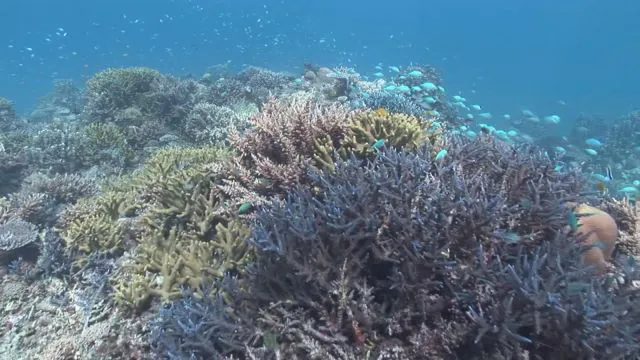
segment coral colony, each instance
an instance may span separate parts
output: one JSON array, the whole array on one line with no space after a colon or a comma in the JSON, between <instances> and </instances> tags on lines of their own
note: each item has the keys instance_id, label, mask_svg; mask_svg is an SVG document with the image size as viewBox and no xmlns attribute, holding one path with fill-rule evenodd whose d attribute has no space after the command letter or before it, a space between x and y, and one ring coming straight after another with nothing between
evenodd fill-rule
<instances>
[{"instance_id":1,"label":"coral colony","mask_svg":"<svg viewBox=\"0 0 640 360\"><path fill-rule=\"evenodd\" d=\"M640 219L636 205L640 174L636 158L640 113L632 113L594 134L596 119L580 118L571 134L563 139L544 136L544 128L562 122L558 115L538 115L524 108L521 115L503 115L511 127L500 129L490 124L493 115L459 95L448 95L436 70L432 66L378 67L369 78L350 69L307 65L301 74L285 74L251 66L236 74L207 73L199 80L178 78L147 68L113 68L94 74L83 89L61 80L31 115L19 118L10 100L0 99L0 252L3 261L0 354L7 359L478 359L637 359L640 355L640 310L637 261Z\"/></svg>"}]
</instances>

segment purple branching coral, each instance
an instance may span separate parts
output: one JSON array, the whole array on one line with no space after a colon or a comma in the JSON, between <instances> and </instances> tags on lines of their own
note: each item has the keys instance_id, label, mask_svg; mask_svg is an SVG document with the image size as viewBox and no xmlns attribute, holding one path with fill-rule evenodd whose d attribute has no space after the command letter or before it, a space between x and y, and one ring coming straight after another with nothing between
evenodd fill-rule
<instances>
[{"instance_id":1,"label":"purple branching coral","mask_svg":"<svg viewBox=\"0 0 640 360\"><path fill-rule=\"evenodd\" d=\"M277 349L271 354L288 358L309 358L342 359L365 358L424 359L482 358L511 359L527 356L546 359L587 358L599 353L615 356L640 355L637 325L640 313L633 304L636 292L629 284L638 277L632 267L624 267L616 276L625 281L614 286L613 278L599 279L580 263L580 246L574 236L565 232L569 211L565 205L579 200L582 179L577 173L556 173L550 160L535 149L518 149L482 136L479 140L453 139L447 144L448 156L434 161L432 150L425 148L413 154L388 150L367 165L355 159L337 165L334 173L310 172L311 184L292 190L286 200L274 202L257 212L252 241L259 251L247 291L254 301L235 303L236 312L254 313L256 321L246 326L261 328L261 334L277 334Z\"/></svg>"}]
</instances>

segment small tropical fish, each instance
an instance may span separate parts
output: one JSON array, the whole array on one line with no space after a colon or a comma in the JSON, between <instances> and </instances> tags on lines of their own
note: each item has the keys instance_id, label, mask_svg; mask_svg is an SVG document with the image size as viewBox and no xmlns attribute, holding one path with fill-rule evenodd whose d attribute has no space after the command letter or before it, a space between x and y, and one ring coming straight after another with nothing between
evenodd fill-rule
<instances>
[{"instance_id":1,"label":"small tropical fish","mask_svg":"<svg viewBox=\"0 0 640 360\"><path fill-rule=\"evenodd\" d=\"M436 90L437 88L437 86L431 82L425 82L421 84L420 85L423 89L428 91L432 90Z\"/></svg>"},{"instance_id":2,"label":"small tropical fish","mask_svg":"<svg viewBox=\"0 0 640 360\"><path fill-rule=\"evenodd\" d=\"M557 115L549 115L551 116L546 116L544 119L546 122L554 124L558 124L560 121L561 120L559 116Z\"/></svg>"},{"instance_id":3,"label":"small tropical fish","mask_svg":"<svg viewBox=\"0 0 640 360\"><path fill-rule=\"evenodd\" d=\"M571 211L568 215L568 223L572 231L576 231L580 226L582 224L579 224L578 217L575 211Z\"/></svg>"},{"instance_id":4,"label":"small tropical fish","mask_svg":"<svg viewBox=\"0 0 640 360\"><path fill-rule=\"evenodd\" d=\"M384 146L385 142L385 140L383 139L378 139L371 147L375 150L377 150L383 146Z\"/></svg>"},{"instance_id":5,"label":"small tropical fish","mask_svg":"<svg viewBox=\"0 0 640 360\"><path fill-rule=\"evenodd\" d=\"M520 242L521 241L521 237L518 233L511 232L505 231L507 232L499 232L495 234L495 235L506 243L509 244L516 244Z\"/></svg>"},{"instance_id":6,"label":"small tropical fish","mask_svg":"<svg viewBox=\"0 0 640 360\"><path fill-rule=\"evenodd\" d=\"M610 180L608 181L613 181L614 179L611 168L610 166L607 166L606 171L606 177Z\"/></svg>"},{"instance_id":7,"label":"small tropical fish","mask_svg":"<svg viewBox=\"0 0 640 360\"><path fill-rule=\"evenodd\" d=\"M404 93L408 93L411 92L411 88L409 86L405 85L401 85L397 87L397 90Z\"/></svg>"},{"instance_id":8,"label":"small tropical fish","mask_svg":"<svg viewBox=\"0 0 640 360\"><path fill-rule=\"evenodd\" d=\"M593 138L589 138L585 141L585 145L586 144L591 147L598 147L602 146L602 143L597 139Z\"/></svg>"},{"instance_id":9,"label":"small tropical fish","mask_svg":"<svg viewBox=\"0 0 640 360\"><path fill-rule=\"evenodd\" d=\"M389 112L385 109L381 107L381 108L376 109L375 112L376 115L384 117L389 115Z\"/></svg>"},{"instance_id":10,"label":"small tropical fish","mask_svg":"<svg viewBox=\"0 0 640 360\"><path fill-rule=\"evenodd\" d=\"M250 203L244 203L242 204L241 204L238 210L238 214L243 214L247 212L251 209L253 205Z\"/></svg>"},{"instance_id":11,"label":"small tropical fish","mask_svg":"<svg viewBox=\"0 0 640 360\"><path fill-rule=\"evenodd\" d=\"M598 154L599 153L595 150L590 148L588 148L584 150L586 154L593 156L597 156Z\"/></svg>"},{"instance_id":12,"label":"small tropical fish","mask_svg":"<svg viewBox=\"0 0 640 360\"><path fill-rule=\"evenodd\" d=\"M437 161L442 159L447 155L447 151L446 149L442 149L436 154L435 159Z\"/></svg>"},{"instance_id":13,"label":"small tropical fish","mask_svg":"<svg viewBox=\"0 0 640 360\"><path fill-rule=\"evenodd\" d=\"M632 186L628 186L619 190L620 193L637 193L638 191L638 189L636 187Z\"/></svg>"}]
</instances>

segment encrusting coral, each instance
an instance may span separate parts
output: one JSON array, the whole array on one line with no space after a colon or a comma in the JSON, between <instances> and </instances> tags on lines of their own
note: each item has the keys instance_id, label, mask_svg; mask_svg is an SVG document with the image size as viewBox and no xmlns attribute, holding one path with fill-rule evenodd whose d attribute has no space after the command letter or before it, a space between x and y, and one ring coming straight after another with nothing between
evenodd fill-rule
<instances>
[{"instance_id":1,"label":"encrusting coral","mask_svg":"<svg viewBox=\"0 0 640 360\"><path fill-rule=\"evenodd\" d=\"M611 260L616 244L616 240L618 236L618 230L616 222L609 214L604 211L584 203L573 208L577 218L577 225L575 230L582 244L588 247L583 255L583 261L588 265L596 266L600 272L604 272L606 269L607 262Z\"/></svg>"}]
</instances>

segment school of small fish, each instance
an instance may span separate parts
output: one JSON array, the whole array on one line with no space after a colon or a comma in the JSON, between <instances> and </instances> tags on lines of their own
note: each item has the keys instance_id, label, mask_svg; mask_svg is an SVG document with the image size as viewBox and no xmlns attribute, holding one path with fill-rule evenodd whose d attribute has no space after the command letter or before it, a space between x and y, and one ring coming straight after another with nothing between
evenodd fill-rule
<instances>
[{"instance_id":1,"label":"school of small fish","mask_svg":"<svg viewBox=\"0 0 640 360\"><path fill-rule=\"evenodd\" d=\"M514 143L533 143L536 139L519 129L518 125L525 128L530 125L542 127L547 130L550 134L556 131L556 126L562 127L561 116L555 113L540 116L529 109L523 108L517 113L505 113L496 118L491 112L487 111L479 104L469 102L466 97L459 93L448 97L449 103L461 112L465 118L471 122L457 128L453 132L476 138L479 132L491 134L507 142ZM379 81L384 81L383 91L412 95L421 99L420 104L427 109L432 109L437 102L436 92L446 93L445 89L430 82L425 82L417 86L409 86L396 83L393 79L416 78L420 78L424 75L421 71L414 70L407 73L402 73L402 67L392 65L384 67L381 63L375 67L373 78ZM632 198L640 197L640 179L630 179L626 176L619 180L614 178L612 167L607 166L602 173L591 172L591 177L597 190L601 192L611 191ZM599 138L590 137L585 140L581 150L584 158L581 164L586 164L590 161L599 162L599 150L605 145ZM571 152L573 156L580 157L578 152L579 146L565 143L554 146L552 157L561 159ZM560 159L555 167L555 171L564 171L569 167ZM442 150L435 155L435 160L442 160L447 154L446 150ZM586 133L590 130L578 125L575 130L580 133ZM496 124L507 125L508 129L501 129L491 124L494 120ZM559 99L555 105L563 107L567 105L565 101ZM562 137L564 142L568 142L567 137ZM437 115L437 111L432 110L433 114ZM616 168L617 173L623 169ZM640 152L639 145L636 152Z\"/></svg>"}]
</instances>

